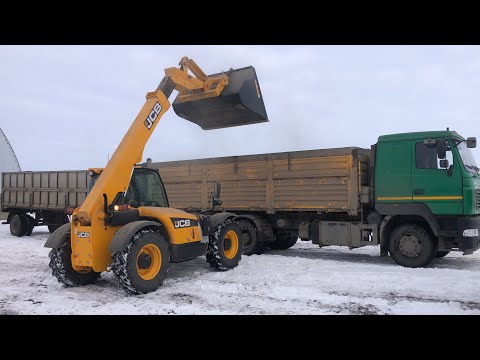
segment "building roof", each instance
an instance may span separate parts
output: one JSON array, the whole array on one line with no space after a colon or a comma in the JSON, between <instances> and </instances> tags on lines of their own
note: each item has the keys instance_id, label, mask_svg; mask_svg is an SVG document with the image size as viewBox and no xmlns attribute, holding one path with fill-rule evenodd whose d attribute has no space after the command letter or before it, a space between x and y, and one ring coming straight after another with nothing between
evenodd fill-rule
<instances>
[{"instance_id":1,"label":"building roof","mask_svg":"<svg viewBox=\"0 0 480 360\"><path fill-rule=\"evenodd\" d=\"M0 128L0 172L17 171L21 171L20 165L13 149L3 131Z\"/></svg>"}]
</instances>

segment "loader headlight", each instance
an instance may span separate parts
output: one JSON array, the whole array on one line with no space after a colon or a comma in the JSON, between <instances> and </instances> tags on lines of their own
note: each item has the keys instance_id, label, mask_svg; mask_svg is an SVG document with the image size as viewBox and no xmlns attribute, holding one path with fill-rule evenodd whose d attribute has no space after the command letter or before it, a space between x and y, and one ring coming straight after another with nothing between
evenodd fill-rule
<instances>
[{"instance_id":1,"label":"loader headlight","mask_svg":"<svg viewBox=\"0 0 480 360\"><path fill-rule=\"evenodd\" d=\"M90 176L93 176L94 175L94 171L92 170L90 170L89 173Z\"/></svg>"},{"instance_id":2,"label":"loader headlight","mask_svg":"<svg viewBox=\"0 0 480 360\"><path fill-rule=\"evenodd\" d=\"M119 211L119 207L120 209L119 205L114 205L114 211Z\"/></svg>"},{"instance_id":3,"label":"loader headlight","mask_svg":"<svg viewBox=\"0 0 480 360\"><path fill-rule=\"evenodd\" d=\"M478 237L478 229L465 229L463 232L463 237Z\"/></svg>"}]
</instances>

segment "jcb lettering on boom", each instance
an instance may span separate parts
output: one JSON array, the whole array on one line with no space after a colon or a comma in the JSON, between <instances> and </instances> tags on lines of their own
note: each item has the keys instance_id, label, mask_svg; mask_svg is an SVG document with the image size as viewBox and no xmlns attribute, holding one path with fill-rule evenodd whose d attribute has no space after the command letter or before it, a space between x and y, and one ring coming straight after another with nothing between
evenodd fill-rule
<instances>
[{"instance_id":1,"label":"jcb lettering on boom","mask_svg":"<svg viewBox=\"0 0 480 360\"><path fill-rule=\"evenodd\" d=\"M162 109L161 105L157 102L154 106L149 115L146 119L144 123L148 130L149 129L150 130L157 118L160 113L161 109Z\"/></svg>"}]
</instances>

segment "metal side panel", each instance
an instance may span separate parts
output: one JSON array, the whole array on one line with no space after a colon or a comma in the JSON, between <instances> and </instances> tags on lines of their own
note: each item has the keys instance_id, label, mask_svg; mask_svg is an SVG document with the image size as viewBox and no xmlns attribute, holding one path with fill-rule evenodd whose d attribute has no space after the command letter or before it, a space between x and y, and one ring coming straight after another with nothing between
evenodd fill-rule
<instances>
[{"instance_id":1,"label":"metal side panel","mask_svg":"<svg viewBox=\"0 0 480 360\"><path fill-rule=\"evenodd\" d=\"M190 206L196 209L204 209L208 207L207 199L213 190L213 183L218 182L222 185L221 199L223 204L215 209L232 211L239 210L265 211L270 214L279 211L314 211L343 212L357 216L359 209L361 187L369 184L367 163L369 150L356 148L339 148L278 153L166 162L152 164L159 169L167 190L167 194L172 206L183 208ZM191 198L193 202L187 202L187 197ZM202 205L197 208L198 201Z\"/></svg>"},{"instance_id":2,"label":"metal side panel","mask_svg":"<svg viewBox=\"0 0 480 360\"><path fill-rule=\"evenodd\" d=\"M2 188L2 196L5 202L1 205L5 208L21 208L37 210L63 210L69 206L79 206L85 199L90 178L86 170L78 171L52 171L4 173L2 176L3 181Z\"/></svg>"}]
</instances>

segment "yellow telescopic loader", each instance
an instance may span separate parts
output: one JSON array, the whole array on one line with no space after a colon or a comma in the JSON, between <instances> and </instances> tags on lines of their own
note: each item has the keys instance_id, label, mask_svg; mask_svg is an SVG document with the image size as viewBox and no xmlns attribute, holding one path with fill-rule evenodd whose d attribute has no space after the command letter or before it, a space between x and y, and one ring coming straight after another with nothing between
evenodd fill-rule
<instances>
[{"instance_id":1,"label":"yellow telescopic loader","mask_svg":"<svg viewBox=\"0 0 480 360\"><path fill-rule=\"evenodd\" d=\"M161 285L166 275L170 262L181 262L205 255L211 267L225 271L238 265L243 250L242 233L230 214L224 213L208 216L198 213L190 213L168 207L168 199L158 170L137 166L141 161L145 145L161 118L170 107L168 99L175 89L179 92L172 106L177 115L198 125L206 130L264 122L268 120L255 70L252 66L207 76L193 60L183 57L178 68L168 68L156 91L147 93L145 103L105 168L101 171L85 200L73 213L71 223L61 226L48 239L45 246L52 249L50 253L50 266L58 280L68 286L80 286L94 283L102 272L111 270L122 286L128 291L135 294L152 292ZM212 206L218 201L220 187L215 184L203 184L214 189L211 194Z\"/></svg>"}]
</instances>

